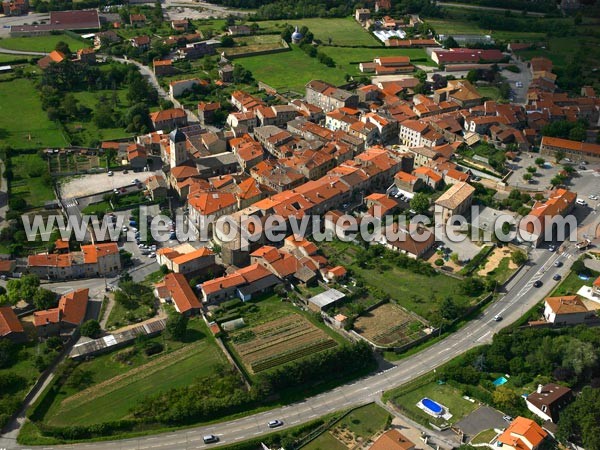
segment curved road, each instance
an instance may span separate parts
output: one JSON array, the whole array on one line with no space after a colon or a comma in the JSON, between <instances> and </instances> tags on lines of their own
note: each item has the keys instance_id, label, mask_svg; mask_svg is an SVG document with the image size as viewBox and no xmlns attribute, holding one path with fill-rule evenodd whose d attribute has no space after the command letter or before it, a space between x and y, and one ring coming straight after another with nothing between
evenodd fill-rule
<instances>
[{"instance_id":1,"label":"curved road","mask_svg":"<svg viewBox=\"0 0 600 450\"><path fill-rule=\"evenodd\" d=\"M416 354L398 362L396 366L391 368L297 403L232 421L145 437L115 441L43 447L47 449L66 448L94 450L141 449L179 450L183 448L208 448L244 441L272 431L266 425L269 420L278 419L283 420L285 424L282 428L294 426L333 412L374 401L380 397L382 392L397 387L434 369L472 348L491 341L493 335L502 328L515 321L550 292L556 282L552 281L554 273L567 274L578 250L571 246L563 253L553 253L543 249L533 250L531 263L510 284L508 293L490 305L482 315L469 323L456 333ZM201 437L206 434L217 434L221 443L205 446ZM492 317L497 314L503 315L504 320L496 323ZM533 282L540 280L544 283L541 288L533 288ZM562 267L556 268L553 263L558 259L563 262ZM6 448L24 448L14 445Z\"/></svg>"}]
</instances>

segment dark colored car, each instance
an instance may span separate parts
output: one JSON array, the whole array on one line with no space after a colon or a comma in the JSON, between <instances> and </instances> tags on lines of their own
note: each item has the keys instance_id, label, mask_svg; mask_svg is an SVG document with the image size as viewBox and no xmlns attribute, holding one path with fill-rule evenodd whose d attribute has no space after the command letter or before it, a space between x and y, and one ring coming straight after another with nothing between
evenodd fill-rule
<instances>
[{"instance_id":1,"label":"dark colored car","mask_svg":"<svg viewBox=\"0 0 600 450\"><path fill-rule=\"evenodd\" d=\"M542 281L538 280L534 282L533 286L537 288L541 287L543 285Z\"/></svg>"}]
</instances>

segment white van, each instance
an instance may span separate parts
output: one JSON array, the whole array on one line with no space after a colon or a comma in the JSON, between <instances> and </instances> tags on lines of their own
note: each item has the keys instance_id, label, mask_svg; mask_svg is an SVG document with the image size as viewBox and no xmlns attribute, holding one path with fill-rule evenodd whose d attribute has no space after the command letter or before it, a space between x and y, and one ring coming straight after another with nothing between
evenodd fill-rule
<instances>
[{"instance_id":1,"label":"white van","mask_svg":"<svg viewBox=\"0 0 600 450\"><path fill-rule=\"evenodd\" d=\"M581 206L586 206L587 204L587 202L583 199L579 198L575 201L577 202L575 203Z\"/></svg>"}]
</instances>

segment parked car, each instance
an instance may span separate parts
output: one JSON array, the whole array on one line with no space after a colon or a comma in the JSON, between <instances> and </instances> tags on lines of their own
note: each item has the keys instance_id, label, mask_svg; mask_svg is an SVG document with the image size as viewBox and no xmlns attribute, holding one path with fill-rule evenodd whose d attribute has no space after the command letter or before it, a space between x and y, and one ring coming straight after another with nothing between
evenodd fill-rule
<instances>
[{"instance_id":1,"label":"parked car","mask_svg":"<svg viewBox=\"0 0 600 450\"><path fill-rule=\"evenodd\" d=\"M220 439L216 436L211 434L207 435L204 435L203 438L203 442L206 444L213 443L217 443L219 440Z\"/></svg>"},{"instance_id":2,"label":"parked car","mask_svg":"<svg viewBox=\"0 0 600 450\"><path fill-rule=\"evenodd\" d=\"M561 261L557 260L556 262L555 260L554 266L556 267L560 267L564 264Z\"/></svg>"},{"instance_id":3,"label":"parked car","mask_svg":"<svg viewBox=\"0 0 600 450\"><path fill-rule=\"evenodd\" d=\"M580 205L581 206L587 206L587 202L583 199L579 198L576 200L576 204Z\"/></svg>"},{"instance_id":4,"label":"parked car","mask_svg":"<svg viewBox=\"0 0 600 450\"><path fill-rule=\"evenodd\" d=\"M553 280L558 281L561 279L561 275L560 274L556 274L553 276Z\"/></svg>"},{"instance_id":5,"label":"parked car","mask_svg":"<svg viewBox=\"0 0 600 450\"><path fill-rule=\"evenodd\" d=\"M114 175L112 171L109 171L108 174L109 178L110 177Z\"/></svg>"},{"instance_id":6,"label":"parked car","mask_svg":"<svg viewBox=\"0 0 600 450\"><path fill-rule=\"evenodd\" d=\"M504 417L503 415L503 420L504 420L509 423L513 421L513 418L511 416L507 415L505 415Z\"/></svg>"}]
</instances>

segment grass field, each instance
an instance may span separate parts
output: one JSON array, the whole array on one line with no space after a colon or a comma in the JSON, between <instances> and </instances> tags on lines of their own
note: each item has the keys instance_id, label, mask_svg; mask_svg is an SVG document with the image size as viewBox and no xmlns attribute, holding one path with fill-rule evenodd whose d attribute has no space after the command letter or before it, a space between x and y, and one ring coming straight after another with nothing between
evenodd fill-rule
<instances>
[{"instance_id":1,"label":"grass field","mask_svg":"<svg viewBox=\"0 0 600 450\"><path fill-rule=\"evenodd\" d=\"M192 335L196 336L196 341L187 345L163 340L162 336L153 339L158 342L165 343L168 351L152 357L145 357L140 351L131 360L131 365L117 361L115 355L128 349L96 357L90 361L81 363L77 369L90 374L93 383L89 387L71 386L67 381L55 399L45 419L48 424L60 426L73 425L86 425L120 419L128 416L130 408L147 396L172 388L188 385L196 378L210 374L217 365L225 364L225 359L211 338L198 339L202 333L207 334L204 324L198 319L190 323Z\"/></svg>"},{"instance_id":2,"label":"grass field","mask_svg":"<svg viewBox=\"0 0 600 450\"><path fill-rule=\"evenodd\" d=\"M14 61L18 61L27 60L28 58L27 56L23 55L22 55L1 54L0 55L0 63L5 64L9 63L13 63ZM0 43L2 42L1 40Z\"/></svg>"},{"instance_id":3,"label":"grass field","mask_svg":"<svg viewBox=\"0 0 600 450\"><path fill-rule=\"evenodd\" d=\"M22 154L11 157L13 167L14 177L11 183L11 195L15 197L21 197L26 201L28 206L35 207L43 206L45 202L55 198L52 186L47 177L42 176L48 171L46 162L36 153L32 154Z\"/></svg>"},{"instance_id":4,"label":"grass field","mask_svg":"<svg viewBox=\"0 0 600 450\"><path fill-rule=\"evenodd\" d=\"M13 37L0 40L0 48L14 50L40 52L51 52L55 47L58 42L63 41L69 45L70 50L74 52L79 49L91 46L91 42L78 40L66 35L48 35L46 36L24 37Z\"/></svg>"},{"instance_id":5,"label":"grass field","mask_svg":"<svg viewBox=\"0 0 600 450\"><path fill-rule=\"evenodd\" d=\"M485 430L477 434L470 442L470 444L487 444L498 434L495 430L491 429L487 430Z\"/></svg>"},{"instance_id":6,"label":"grass field","mask_svg":"<svg viewBox=\"0 0 600 450\"><path fill-rule=\"evenodd\" d=\"M345 83L344 72L337 68L330 68L318 62L316 58L312 58L292 44L292 51L284 52L276 54L255 56L236 59L236 63L241 65L252 72L256 80L262 81L278 90L286 90L291 89L303 95L305 84L314 79L321 79L337 85Z\"/></svg>"},{"instance_id":7,"label":"grass field","mask_svg":"<svg viewBox=\"0 0 600 450\"><path fill-rule=\"evenodd\" d=\"M307 445L301 448L304 450L348 450L348 448L337 439L328 431L326 431L314 440Z\"/></svg>"},{"instance_id":8,"label":"grass field","mask_svg":"<svg viewBox=\"0 0 600 450\"><path fill-rule=\"evenodd\" d=\"M405 389L399 388L399 394L395 395L392 394L392 402L410 417L420 423L445 421L442 419L435 419L416 406L419 401L425 397L429 398L445 406L453 417L447 422L455 423L475 410L479 406L464 399L460 391L453 387L447 384L440 385L435 382L430 382L419 387Z\"/></svg>"},{"instance_id":9,"label":"grass field","mask_svg":"<svg viewBox=\"0 0 600 450\"><path fill-rule=\"evenodd\" d=\"M358 248L353 244L334 241L320 246L322 250L328 258L334 257L338 259L340 263L350 268L371 286L376 287L386 293L400 305L426 319L430 319L432 315L439 307L440 302L447 297L452 297L457 305L462 306L468 305L474 300L459 294L460 281L454 278L440 274L435 275L431 277L393 266L386 267L386 269L381 271L373 269L362 268L354 264L354 257Z\"/></svg>"},{"instance_id":10,"label":"grass field","mask_svg":"<svg viewBox=\"0 0 600 450\"><path fill-rule=\"evenodd\" d=\"M16 79L12 81L0 83L0 133L0 145L9 145L16 149L24 149L46 147L60 147L67 144L58 125L50 121L41 106L41 102L33 81L26 79Z\"/></svg>"},{"instance_id":11,"label":"grass field","mask_svg":"<svg viewBox=\"0 0 600 450\"><path fill-rule=\"evenodd\" d=\"M351 17L346 18L339 18L325 19L321 18L299 19L295 21L278 20L257 22L261 30L278 31L282 31L286 23L299 27L306 26L313 34L316 39L328 44L330 38L332 39L331 43L335 45L348 46L375 46L383 44L365 30Z\"/></svg>"}]
</instances>

